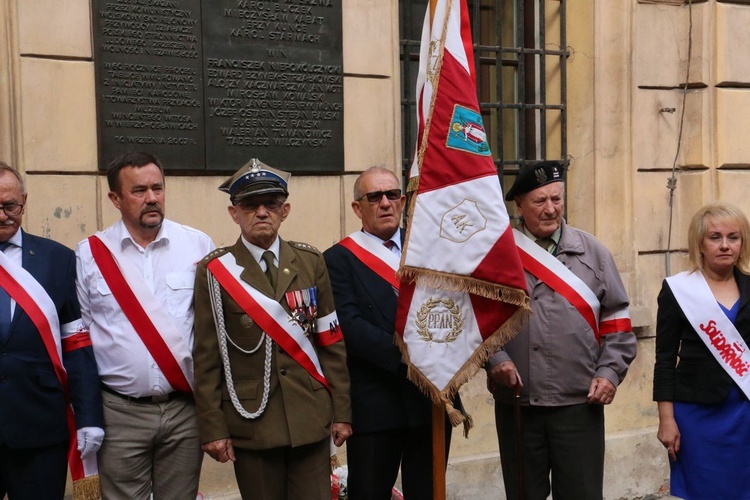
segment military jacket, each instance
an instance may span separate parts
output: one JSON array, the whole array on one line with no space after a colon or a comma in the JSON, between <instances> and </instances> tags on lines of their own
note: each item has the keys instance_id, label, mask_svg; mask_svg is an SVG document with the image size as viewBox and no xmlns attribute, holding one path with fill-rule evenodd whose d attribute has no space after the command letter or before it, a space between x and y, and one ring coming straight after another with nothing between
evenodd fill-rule
<instances>
[{"instance_id":1,"label":"military jacket","mask_svg":"<svg viewBox=\"0 0 750 500\"><path fill-rule=\"evenodd\" d=\"M344 340L323 347L315 346L330 392L274 342L272 353L269 401L264 411L257 419L245 419L235 408L230 399L218 343L217 331L208 289L207 263L228 252L232 253L238 265L244 268L240 278L264 294L273 298L289 311L284 292L317 287L317 317L321 318L334 311L334 302L327 271L322 255L310 245L280 240L277 290L275 294L262 269L240 239L233 246L219 249L205 257L197 267L195 291L195 343L194 347L195 381L194 387L201 439L203 443L231 437L235 447L259 450L287 446L298 446L317 442L330 436L331 422L351 422L351 409ZM221 301L228 338L228 351L233 381L239 401L247 412L256 412L260 406L264 388L265 350L263 344L253 353L241 352L256 349L264 332L222 288Z\"/></svg>"}]
</instances>

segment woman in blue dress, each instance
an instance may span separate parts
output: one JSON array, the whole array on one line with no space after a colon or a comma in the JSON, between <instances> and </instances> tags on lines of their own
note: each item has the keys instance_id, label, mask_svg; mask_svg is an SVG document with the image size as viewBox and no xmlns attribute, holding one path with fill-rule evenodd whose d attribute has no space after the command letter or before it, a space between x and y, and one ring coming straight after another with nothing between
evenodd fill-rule
<instances>
[{"instance_id":1,"label":"woman in blue dress","mask_svg":"<svg viewBox=\"0 0 750 500\"><path fill-rule=\"evenodd\" d=\"M747 346L750 342L750 247L750 226L746 217L738 208L728 204L715 204L702 207L692 219L688 234L690 271L665 280L658 298L656 346L653 399L658 402L659 426L657 437L667 450L671 469L671 494L685 499L726 500L750 499L750 402L741 385L750 393L750 383L746 385L742 361L748 359ZM728 346L732 352L728 355L716 347ZM717 323L705 320L716 317Z\"/></svg>"}]
</instances>

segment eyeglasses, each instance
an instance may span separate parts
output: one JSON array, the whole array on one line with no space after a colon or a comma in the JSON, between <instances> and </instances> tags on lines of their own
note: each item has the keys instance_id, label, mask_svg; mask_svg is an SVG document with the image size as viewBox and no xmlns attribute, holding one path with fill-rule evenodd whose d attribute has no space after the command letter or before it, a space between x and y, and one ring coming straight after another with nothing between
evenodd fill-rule
<instances>
[{"instance_id":1,"label":"eyeglasses","mask_svg":"<svg viewBox=\"0 0 750 500\"><path fill-rule=\"evenodd\" d=\"M280 210L284 204L284 200L280 200L276 200L260 201L239 201L236 205L246 212L250 213L254 213L258 210L260 206L264 206L267 211L276 212Z\"/></svg>"},{"instance_id":2,"label":"eyeglasses","mask_svg":"<svg viewBox=\"0 0 750 500\"><path fill-rule=\"evenodd\" d=\"M373 203L377 203L381 201L384 194L388 200L394 201L400 199L402 193L400 189L390 189L392 190L380 191L376 191L367 193L360 197L357 201L361 201L362 199L367 198L368 202Z\"/></svg>"},{"instance_id":3,"label":"eyeglasses","mask_svg":"<svg viewBox=\"0 0 750 500\"><path fill-rule=\"evenodd\" d=\"M8 216L15 216L20 215L23 209L24 205L16 203L6 203L0 206L4 212Z\"/></svg>"}]
</instances>

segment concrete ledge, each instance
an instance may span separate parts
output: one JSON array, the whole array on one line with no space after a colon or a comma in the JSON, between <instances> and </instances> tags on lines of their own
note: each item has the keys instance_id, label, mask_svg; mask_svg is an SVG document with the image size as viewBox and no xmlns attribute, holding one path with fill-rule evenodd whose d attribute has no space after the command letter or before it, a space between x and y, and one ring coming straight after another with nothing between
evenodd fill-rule
<instances>
[{"instance_id":1,"label":"concrete ledge","mask_svg":"<svg viewBox=\"0 0 750 500\"><path fill-rule=\"evenodd\" d=\"M668 491L669 468L666 455L661 445L656 438L656 426L643 429L607 435L606 442L604 489L604 499L609 500L626 500L663 497ZM450 460L446 476L448 500L465 500L477 498L491 498L501 500L506 499L502 481L502 474L499 455L495 453Z\"/></svg>"}]
</instances>

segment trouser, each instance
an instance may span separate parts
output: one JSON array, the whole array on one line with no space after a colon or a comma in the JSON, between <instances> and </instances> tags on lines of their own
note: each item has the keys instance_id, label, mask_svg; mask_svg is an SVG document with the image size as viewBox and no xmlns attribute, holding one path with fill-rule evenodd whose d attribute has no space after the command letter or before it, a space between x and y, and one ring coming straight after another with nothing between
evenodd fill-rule
<instances>
[{"instance_id":1,"label":"trouser","mask_svg":"<svg viewBox=\"0 0 750 500\"><path fill-rule=\"evenodd\" d=\"M428 424L423 426L394 429L369 433L354 433L347 441L347 449L348 477L347 488L350 500L390 500L392 489L400 469L404 497L409 500L433 500L432 469L432 426ZM451 426L446 422L446 447L445 456L447 462L451 438Z\"/></svg>"},{"instance_id":2,"label":"trouser","mask_svg":"<svg viewBox=\"0 0 750 500\"><path fill-rule=\"evenodd\" d=\"M521 412L523 467L525 498L521 498L519 483L519 461L517 452L516 425L513 405L495 403L495 411L506 496L508 500L545 500L551 491L554 500L601 500L603 495L604 443L604 410L602 405L583 404L558 407L545 407L523 406Z\"/></svg>"},{"instance_id":3,"label":"trouser","mask_svg":"<svg viewBox=\"0 0 750 500\"><path fill-rule=\"evenodd\" d=\"M196 499L203 453L200 446L195 405L191 398L184 396L160 403L140 402L108 392L102 392L105 426L105 439L97 455L103 500L147 500L153 492L153 500Z\"/></svg>"},{"instance_id":4,"label":"trouser","mask_svg":"<svg viewBox=\"0 0 750 500\"><path fill-rule=\"evenodd\" d=\"M61 500L65 492L67 467L67 451L68 445L67 440L59 444L40 448L11 449L4 445L0 445L0 500L7 492L9 500Z\"/></svg>"},{"instance_id":5,"label":"trouser","mask_svg":"<svg viewBox=\"0 0 750 500\"><path fill-rule=\"evenodd\" d=\"M234 448L236 460L234 464L235 472L242 500L327 500L331 499L330 462L330 439L327 438L319 442L297 447L282 447L263 450L251 450L243 448Z\"/></svg>"}]
</instances>

